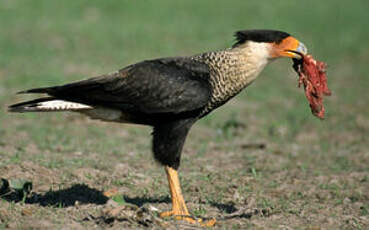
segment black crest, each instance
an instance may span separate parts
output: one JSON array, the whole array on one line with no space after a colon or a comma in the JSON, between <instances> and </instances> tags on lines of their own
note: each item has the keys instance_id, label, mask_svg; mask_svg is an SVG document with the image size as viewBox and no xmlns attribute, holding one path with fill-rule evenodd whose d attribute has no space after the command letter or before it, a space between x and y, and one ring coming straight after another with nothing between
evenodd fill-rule
<instances>
[{"instance_id":1,"label":"black crest","mask_svg":"<svg viewBox=\"0 0 369 230\"><path fill-rule=\"evenodd\" d=\"M285 38L291 35L288 34L288 33L280 31L272 30L245 30L241 31L237 31L235 34L236 39L236 43L232 46L235 47L244 43L247 41L262 42L274 42L278 44L279 43Z\"/></svg>"}]
</instances>

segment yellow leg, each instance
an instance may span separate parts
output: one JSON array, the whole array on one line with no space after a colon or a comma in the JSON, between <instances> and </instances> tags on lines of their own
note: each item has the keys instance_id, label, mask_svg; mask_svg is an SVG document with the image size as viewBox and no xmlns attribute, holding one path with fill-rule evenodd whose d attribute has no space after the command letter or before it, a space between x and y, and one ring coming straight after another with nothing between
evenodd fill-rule
<instances>
[{"instance_id":1,"label":"yellow leg","mask_svg":"<svg viewBox=\"0 0 369 230\"><path fill-rule=\"evenodd\" d=\"M216 221L215 219L211 219L210 221L204 222L200 219L201 220L196 220L193 218L188 215L190 215L187 208L181 191L180 182L178 176L178 172L174 169L166 165L165 169L167 176L170 191L172 202L172 210L170 211L164 212L160 214L160 217L163 217L174 216L176 220L184 220L191 223L199 223L203 226L205 226L209 227L214 225Z\"/></svg>"}]
</instances>

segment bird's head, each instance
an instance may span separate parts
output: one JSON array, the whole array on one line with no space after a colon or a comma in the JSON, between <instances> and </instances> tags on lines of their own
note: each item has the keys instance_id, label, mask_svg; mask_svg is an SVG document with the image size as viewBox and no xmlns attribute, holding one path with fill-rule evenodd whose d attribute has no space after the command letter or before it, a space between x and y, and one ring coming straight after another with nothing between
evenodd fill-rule
<instances>
[{"instance_id":1,"label":"bird's head","mask_svg":"<svg viewBox=\"0 0 369 230\"><path fill-rule=\"evenodd\" d=\"M303 55L307 54L307 49L304 44L293 37L289 34L285 32L273 30L243 30L235 33L236 41L232 48L241 47L248 47L253 50L257 50L260 54L264 55L269 59L273 59L281 57L287 57L297 59L301 59Z\"/></svg>"}]
</instances>

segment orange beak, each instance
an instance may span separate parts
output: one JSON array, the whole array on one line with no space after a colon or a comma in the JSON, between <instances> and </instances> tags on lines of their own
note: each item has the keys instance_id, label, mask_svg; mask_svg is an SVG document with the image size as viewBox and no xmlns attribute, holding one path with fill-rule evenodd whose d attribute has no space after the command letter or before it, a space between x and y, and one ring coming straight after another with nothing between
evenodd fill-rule
<instances>
[{"instance_id":1,"label":"orange beak","mask_svg":"<svg viewBox=\"0 0 369 230\"><path fill-rule=\"evenodd\" d=\"M279 57L287 57L292 58L301 59L303 55L307 54L307 50L306 46L295 38L291 36L289 36L283 40L279 43L273 43L272 46L273 46L272 57L276 58Z\"/></svg>"}]
</instances>

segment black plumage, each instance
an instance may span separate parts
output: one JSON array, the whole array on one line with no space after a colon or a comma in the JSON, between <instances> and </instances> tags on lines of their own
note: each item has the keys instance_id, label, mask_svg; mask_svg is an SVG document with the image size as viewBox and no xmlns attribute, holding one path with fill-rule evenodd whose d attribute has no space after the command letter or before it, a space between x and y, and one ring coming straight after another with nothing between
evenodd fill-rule
<instances>
[{"instance_id":1,"label":"black plumage","mask_svg":"<svg viewBox=\"0 0 369 230\"><path fill-rule=\"evenodd\" d=\"M168 58L141 62L137 64L129 66L113 73L65 85L27 90L19 93L45 93L59 99L91 105L99 105L119 109L126 109L130 112L149 114L164 113L177 113L186 112L198 109L203 106L209 100L210 94L210 86L206 80L209 74L209 68L205 65L200 63L189 65L189 60L184 58ZM16 108L19 105L15 105L10 108Z\"/></svg>"},{"instance_id":2,"label":"black plumage","mask_svg":"<svg viewBox=\"0 0 369 230\"><path fill-rule=\"evenodd\" d=\"M241 44L244 44L245 42L250 40L256 42L273 42L277 44L279 44L284 39L291 35L285 32L273 30L241 30L243 31L238 31L235 33L236 43L232 46L235 47Z\"/></svg>"},{"instance_id":3,"label":"black plumage","mask_svg":"<svg viewBox=\"0 0 369 230\"><path fill-rule=\"evenodd\" d=\"M113 73L77 82L59 86L32 89L19 93L45 93L51 96L10 106L10 111L16 111L28 106L29 108L37 107L38 103L58 99L94 106L101 106L122 111L131 118L128 122L154 126L153 139L153 151L156 160L163 164L178 169L180 160L180 155L186 135L193 122L197 119L202 109L210 99L211 87L207 80L210 74L209 67L202 63L195 63L188 58L166 58L141 62L127 67Z\"/></svg>"},{"instance_id":4,"label":"black plumage","mask_svg":"<svg viewBox=\"0 0 369 230\"><path fill-rule=\"evenodd\" d=\"M73 111L80 112L94 118L108 121L149 125L153 127L153 140L152 149L156 160L165 166L172 199L172 211L164 213L160 216L167 216L176 215L192 223L196 221L188 217L189 213L181 193L177 171L180 164L181 153L187 135L190 129L195 122L229 100L254 81L265 66L271 59L284 56L298 58L298 52L289 52L295 50L307 50L297 40L284 32L268 30L251 30L247 31L240 31L235 34L237 40L233 48L218 51L205 53L188 57L164 58L140 62L112 73L65 85L31 89L19 93L39 93L49 95L33 100L11 105L8 111L15 112L63 111Z\"/></svg>"}]
</instances>

